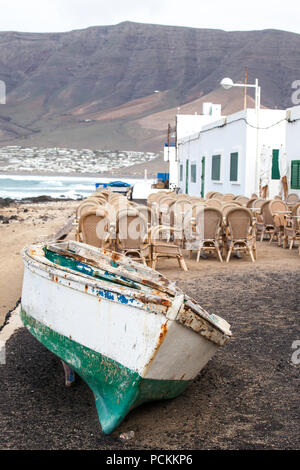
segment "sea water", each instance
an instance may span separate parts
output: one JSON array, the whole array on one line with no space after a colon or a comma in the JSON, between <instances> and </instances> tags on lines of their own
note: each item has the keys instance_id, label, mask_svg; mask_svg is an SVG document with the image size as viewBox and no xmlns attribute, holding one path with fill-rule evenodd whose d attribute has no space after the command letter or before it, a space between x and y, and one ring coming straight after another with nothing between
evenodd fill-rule
<instances>
[{"instance_id":1,"label":"sea water","mask_svg":"<svg viewBox=\"0 0 300 470\"><path fill-rule=\"evenodd\" d=\"M49 176L27 175L0 175L0 198L21 199L46 195L55 198L64 198L79 199L87 197L96 190L95 183L106 183L119 180L121 178L87 177ZM151 191L151 186L154 180L122 178L121 180L132 185L133 185L133 199L146 199Z\"/></svg>"}]
</instances>

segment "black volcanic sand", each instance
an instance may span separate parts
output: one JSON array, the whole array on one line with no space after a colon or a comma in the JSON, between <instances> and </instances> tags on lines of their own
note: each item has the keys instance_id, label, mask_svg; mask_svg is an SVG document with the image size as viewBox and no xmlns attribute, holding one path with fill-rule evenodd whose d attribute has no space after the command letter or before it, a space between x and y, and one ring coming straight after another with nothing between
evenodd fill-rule
<instances>
[{"instance_id":1,"label":"black volcanic sand","mask_svg":"<svg viewBox=\"0 0 300 470\"><path fill-rule=\"evenodd\" d=\"M180 283L182 288L201 303L209 312L221 315L232 324L233 339L217 353L188 389L177 399L145 404L130 413L118 429L109 436L102 434L98 421L92 393L79 377L74 387L64 388L63 370L58 359L41 345L24 329L19 330L10 340L7 346L7 366L0 366L0 445L2 449L269 449L300 449L299 367L291 363L293 341L300 339L299 302L300 271L257 272L250 268L247 273L228 272L223 275L210 275ZM120 433L135 431L134 439L124 442L120 441Z\"/></svg>"}]
</instances>

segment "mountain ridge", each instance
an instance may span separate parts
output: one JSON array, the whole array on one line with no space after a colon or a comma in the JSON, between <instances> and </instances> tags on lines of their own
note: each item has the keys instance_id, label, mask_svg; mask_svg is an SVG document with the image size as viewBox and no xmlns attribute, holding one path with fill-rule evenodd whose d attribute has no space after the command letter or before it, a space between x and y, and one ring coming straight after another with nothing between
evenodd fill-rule
<instances>
[{"instance_id":1,"label":"mountain ridge","mask_svg":"<svg viewBox=\"0 0 300 470\"><path fill-rule=\"evenodd\" d=\"M235 81L244 82L244 67L248 65L248 83L252 83L257 77L262 87L262 104L267 107L284 108L291 106L292 82L300 77L300 34L274 29L246 31L230 31L146 24L126 21L116 25L94 26L84 29L54 33L0 32L0 79L5 81L7 89L7 105L0 105L0 145L9 143L40 144L54 144L71 146L72 142L84 147L90 142L90 147L123 148L129 150L158 150L160 137L166 130L168 122L164 122L161 129L142 128L140 121L146 118L169 109L168 118L178 108L207 96L209 101L215 98L227 104L234 90L219 92L219 82L225 76L229 76ZM236 106L226 106L233 112L243 108L243 99L232 98Z\"/></svg>"}]
</instances>

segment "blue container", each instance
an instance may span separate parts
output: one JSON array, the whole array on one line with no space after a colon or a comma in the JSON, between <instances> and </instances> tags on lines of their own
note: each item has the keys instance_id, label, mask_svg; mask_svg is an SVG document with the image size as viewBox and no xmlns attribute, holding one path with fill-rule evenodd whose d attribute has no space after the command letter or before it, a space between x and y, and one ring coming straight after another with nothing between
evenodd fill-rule
<instances>
[{"instance_id":1,"label":"blue container","mask_svg":"<svg viewBox=\"0 0 300 470\"><path fill-rule=\"evenodd\" d=\"M96 183L95 186L97 191L98 187L100 190L100 188L102 189L106 188L108 184L106 183Z\"/></svg>"},{"instance_id":2,"label":"blue container","mask_svg":"<svg viewBox=\"0 0 300 470\"><path fill-rule=\"evenodd\" d=\"M157 173L157 180L164 182L167 180L169 180L169 173Z\"/></svg>"}]
</instances>

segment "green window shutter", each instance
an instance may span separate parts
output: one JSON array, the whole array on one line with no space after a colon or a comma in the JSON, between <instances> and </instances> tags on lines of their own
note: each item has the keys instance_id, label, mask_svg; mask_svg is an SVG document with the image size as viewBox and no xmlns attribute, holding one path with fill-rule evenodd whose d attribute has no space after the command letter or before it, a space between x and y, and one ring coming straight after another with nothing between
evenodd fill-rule
<instances>
[{"instance_id":1,"label":"green window shutter","mask_svg":"<svg viewBox=\"0 0 300 470\"><path fill-rule=\"evenodd\" d=\"M238 181L238 153L236 152L230 154L230 181Z\"/></svg>"},{"instance_id":2,"label":"green window shutter","mask_svg":"<svg viewBox=\"0 0 300 470\"><path fill-rule=\"evenodd\" d=\"M183 181L183 164L180 164L180 181Z\"/></svg>"},{"instance_id":3,"label":"green window shutter","mask_svg":"<svg viewBox=\"0 0 300 470\"><path fill-rule=\"evenodd\" d=\"M280 178L279 161L279 150L275 149L273 150L272 159L272 173L271 178L277 180L281 179Z\"/></svg>"},{"instance_id":4,"label":"green window shutter","mask_svg":"<svg viewBox=\"0 0 300 470\"><path fill-rule=\"evenodd\" d=\"M291 189L300 189L300 160L294 160L292 161L291 162Z\"/></svg>"},{"instance_id":5,"label":"green window shutter","mask_svg":"<svg viewBox=\"0 0 300 470\"><path fill-rule=\"evenodd\" d=\"M189 173L189 160L186 160L186 184L185 193L188 194L188 189Z\"/></svg>"},{"instance_id":6,"label":"green window shutter","mask_svg":"<svg viewBox=\"0 0 300 470\"><path fill-rule=\"evenodd\" d=\"M202 157L201 163L202 167L201 180L201 197L205 198L204 197L204 191L205 175L205 157Z\"/></svg>"},{"instance_id":7,"label":"green window shutter","mask_svg":"<svg viewBox=\"0 0 300 470\"><path fill-rule=\"evenodd\" d=\"M221 159L221 155L213 155L212 158L212 168L211 179L216 181L220 181L220 171Z\"/></svg>"},{"instance_id":8,"label":"green window shutter","mask_svg":"<svg viewBox=\"0 0 300 470\"><path fill-rule=\"evenodd\" d=\"M191 181L192 183L196 183L196 164L191 164Z\"/></svg>"}]
</instances>

